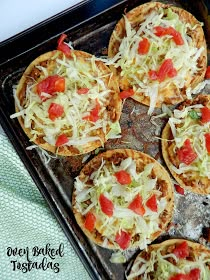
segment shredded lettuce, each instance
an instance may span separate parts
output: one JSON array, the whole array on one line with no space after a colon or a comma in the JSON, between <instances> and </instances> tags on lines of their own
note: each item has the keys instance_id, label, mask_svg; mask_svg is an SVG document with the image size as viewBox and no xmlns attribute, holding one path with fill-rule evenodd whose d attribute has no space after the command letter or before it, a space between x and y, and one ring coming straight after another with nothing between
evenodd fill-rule
<instances>
[{"instance_id":1,"label":"shredded lettuce","mask_svg":"<svg viewBox=\"0 0 210 280\"><path fill-rule=\"evenodd\" d=\"M110 127L110 131L107 133L106 138L106 139L110 139L121 138L121 127L119 121L115 121L117 122L111 123Z\"/></svg>"},{"instance_id":2,"label":"shredded lettuce","mask_svg":"<svg viewBox=\"0 0 210 280\"><path fill-rule=\"evenodd\" d=\"M127 261L125 256L124 256L123 252L119 251L115 252L113 252L111 256L110 261L112 263L125 263Z\"/></svg>"}]
</instances>

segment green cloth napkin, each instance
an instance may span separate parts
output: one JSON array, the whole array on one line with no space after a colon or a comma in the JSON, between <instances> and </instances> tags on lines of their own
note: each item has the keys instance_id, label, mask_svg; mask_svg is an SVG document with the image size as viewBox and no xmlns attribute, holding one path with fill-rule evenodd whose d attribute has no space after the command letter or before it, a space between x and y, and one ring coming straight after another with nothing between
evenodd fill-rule
<instances>
[{"instance_id":1,"label":"green cloth napkin","mask_svg":"<svg viewBox=\"0 0 210 280\"><path fill-rule=\"evenodd\" d=\"M91 279L74 251L48 206L9 141L7 137L0 131L0 280L20 280L24 279L37 280L41 279L46 280L56 279L61 280L82 280ZM31 261L31 267L28 267L28 261Z\"/></svg>"}]
</instances>

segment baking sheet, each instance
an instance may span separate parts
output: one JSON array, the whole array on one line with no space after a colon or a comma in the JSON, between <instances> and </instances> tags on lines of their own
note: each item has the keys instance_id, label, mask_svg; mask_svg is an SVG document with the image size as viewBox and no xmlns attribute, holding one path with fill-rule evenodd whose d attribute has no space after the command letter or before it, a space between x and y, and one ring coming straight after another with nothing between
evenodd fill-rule
<instances>
[{"instance_id":1,"label":"baking sheet","mask_svg":"<svg viewBox=\"0 0 210 280\"><path fill-rule=\"evenodd\" d=\"M55 49L61 32L54 28L57 17L52 23L47 22L45 27L42 23L41 29L45 30L46 26L51 37L46 40L39 39L33 47L18 53L12 53L14 57L3 61L0 70L0 108L1 124L43 195L61 224L69 240L76 251L93 279L124 279L125 268L136 252L132 251L126 252L127 264L112 264L109 260L113 251L96 246L87 239L77 225L71 209L71 197L74 177L78 175L80 170L89 159L94 156L94 152L90 153L90 157L86 159L86 154L74 157L64 157L58 156L49 160L39 149L26 150L31 144L16 119L10 119L10 115L14 112L13 87L19 80L24 70L32 60L42 53ZM165 166L161 155L159 135L168 118L156 118L153 124L147 113L148 107L140 104L131 99L127 99L124 105L120 122L122 129L122 138L108 141L103 150L117 148L131 148L145 152L160 162ZM104 11L66 29L63 25L63 30L72 42L75 49L82 50L100 56L106 55L109 38L117 20L121 18L123 12L148 1L133 0L135 1L115 1L115 5ZM210 196L202 196L187 192L183 197L175 192L175 208L173 220L167 232L158 238L154 243L173 237L181 237L199 242L208 246L210 222ZM71 10L58 18L60 22L68 16L73 17L91 8L96 1L88 1L87 6L79 7L77 11ZM192 12L192 5L187 5L187 1L163 1L183 6ZM37 36L37 29L25 35L20 39ZM11 44L0 46L1 51L10 45L10 51L16 40ZM153 115L158 115L162 112L157 108ZM18 43L20 38L16 38ZM210 92L207 87L206 91Z\"/></svg>"}]
</instances>

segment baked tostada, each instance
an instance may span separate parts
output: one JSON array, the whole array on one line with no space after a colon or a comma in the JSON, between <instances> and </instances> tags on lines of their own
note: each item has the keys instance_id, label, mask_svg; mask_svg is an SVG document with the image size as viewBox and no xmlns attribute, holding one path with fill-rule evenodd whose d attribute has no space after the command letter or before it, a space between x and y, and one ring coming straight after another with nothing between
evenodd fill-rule
<instances>
[{"instance_id":1,"label":"baked tostada","mask_svg":"<svg viewBox=\"0 0 210 280\"><path fill-rule=\"evenodd\" d=\"M87 163L75 180L72 198L72 206L75 217L78 224L89 239L98 245L110 249L118 249L123 250L133 248L144 248L166 230L168 224L171 220L173 214L174 200L173 187L169 176L166 170L156 160L144 153L130 149L114 149L99 154Z\"/></svg>"},{"instance_id":2,"label":"baked tostada","mask_svg":"<svg viewBox=\"0 0 210 280\"><path fill-rule=\"evenodd\" d=\"M66 43L61 43L59 49L41 55L37 58L27 67L20 80L15 94L16 108L16 113L11 117L18 117L20 124L30 140L42 148L46 150L60 155L69 156L81 154L89 152L103 145L107 140L111 134L111 130L119 132L119 120L122 107L122 103L119 97L119 88L117 80L108 67L94 56L86 52L75 50L70 50L70 55L66 55L65 50Z\"/></svg>"},{"instance_id":3,"label":"baked tostada","mask_svg":"<svg viewBox=\"0 0 210 280\"><path fill-rule=\"evenodd\" d=\"M131 269L126 278L129 280L197 280L206 280L210 279L210 250L203 245L190 241L182 239L171 239L158 244L149 245L146 250L139 253L132 265Z\"/></svg>"},{"instance_id":4,"label":"baked tostada","mask_svg":"<svg viewBox=\"0 0 210 280\"><path fill-rule=\"evenodd\" d=\"M198 96L191 100L184 101L174 110L173 115L169 118L168 122L164 128L162 134L162 151L163 157L171 173L181 187L198 194L210 194L210 95L200 94Z\"/></svg>"},{"instance_id":5,"label":"baked tostada","mask_svg":"<svg viewBox=\"0 0 210 280\"><path fill-rule=\"evenodd\" d=\"M158 2L148 2L137 7L126 13L117 23L110 38L108 49L108 55L113 72L117 74L121 90L121 95L123 98L130 97L143 104L150 106L148 113L151 114L155 107L161 107L162 103L170 105L177 104L190 96L193 89L204 79L207 63L207 54L206 43L201 23L190 13L182 8Z\"/></svg>"}]
</instances>

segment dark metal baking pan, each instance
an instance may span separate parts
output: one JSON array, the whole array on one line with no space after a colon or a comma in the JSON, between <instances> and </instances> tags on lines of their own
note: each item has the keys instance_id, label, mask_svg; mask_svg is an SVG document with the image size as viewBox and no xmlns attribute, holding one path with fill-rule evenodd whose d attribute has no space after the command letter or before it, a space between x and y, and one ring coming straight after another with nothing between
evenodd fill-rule
<instances>
[{"instance_id":1,"label":"dark metal baking pan","mask_svg":"<svg viewBox=\"0 0 210 280\"><path fill-rule=\"evenodd\" d=\"M48 164L39 149L26 150L31 144L16 119L10 119L10 115L14 113L13 86L17 84L24 70L32 60L41 54L56 48L58 39L61 33L65 33L72 42L75 49L82 50L99 56L106 55L109 39L115 24L121 17L124 12L147 1L134 0L116 1L118 0L96 1L83 1L78 5L63 12L22 33L5 41L0 44L1 57L0 62L0 121L2 126L27 169L57 218L70 242L80 258L92 279L115 279L120 280L125 278L124 274L127 264L113 264L109 261L112 252L95 245L86 238L75 221L71 208L71 196L74 177L78 174L85 162L83 162L84 156L70 157L62 157L52 158ZM155 136L156 126L152 125L147 112L147 107L139 104L132 100L127 100L123 110L120 122L122 127L122 139L109 140L104 149L117 148L133 148L147 153L163 163L160 151L160 142ZM181 237L200 241L205 230L209 228L210 210L209 197L190 194L183 196L176 195L176 207L173 222L176 226L171 229L158 240L170 237ZM167 120L158 119L160 132ZM188 1L183 1L183 5L192 12L192 5L187 5ZM155 110L155 114L159 114L161 110ZM128 262L132 256L132 252L128 257ZM192 207L197 210L192 213ZM178 5L182 5L180 0ZM173 3L178 1L169 1Z\"/></svg>"}]
</instances>

